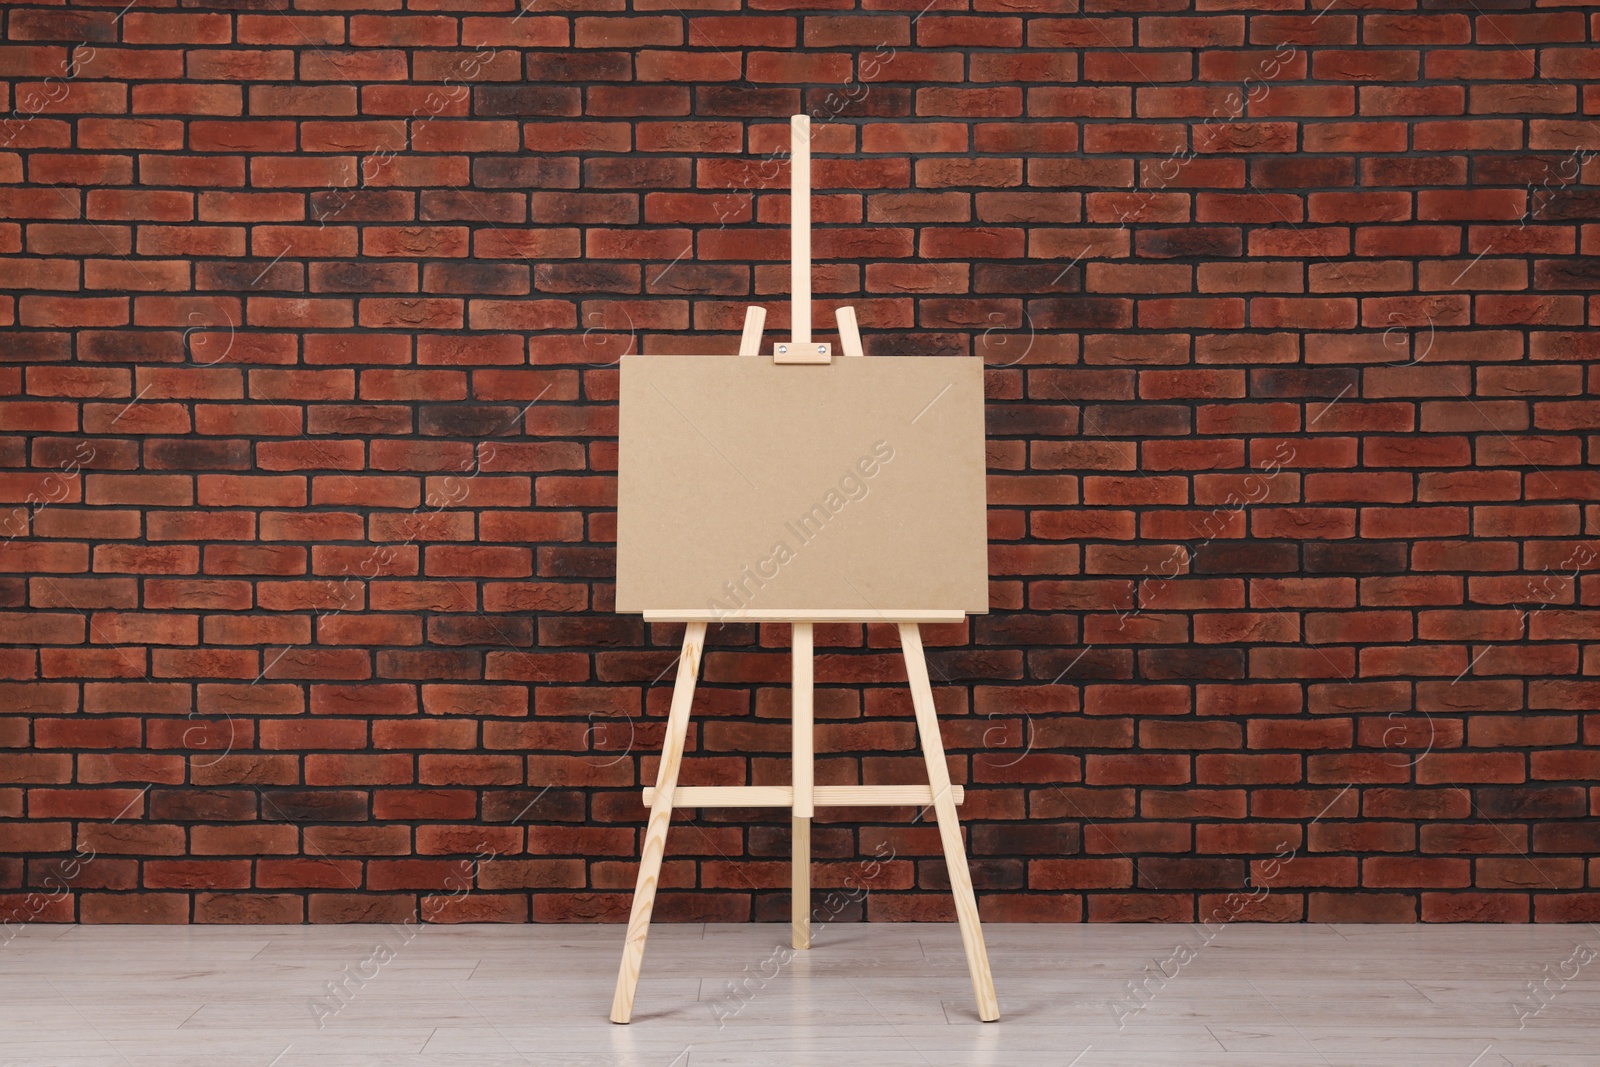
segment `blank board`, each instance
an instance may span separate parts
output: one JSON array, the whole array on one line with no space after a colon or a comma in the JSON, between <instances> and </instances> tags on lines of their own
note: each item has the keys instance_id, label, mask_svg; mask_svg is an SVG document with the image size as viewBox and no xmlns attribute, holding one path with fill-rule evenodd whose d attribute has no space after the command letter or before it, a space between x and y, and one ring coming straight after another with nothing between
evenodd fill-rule
<instances>
[{"instance_id":1,"label":"blank board","mask_svg":"<svg viewBox=\"0 0 1600 1067\"><path fill-rule=\"evenodd\" d=\"M776 365L770 358L722 356L632 356L621 359L616 610L706 618L776 619L798 612L836 612L891 618L917 612L985 613L988 607L983 380L981 360L955 357L846 358L822 365Z\"/></svg>"}]
</instances>

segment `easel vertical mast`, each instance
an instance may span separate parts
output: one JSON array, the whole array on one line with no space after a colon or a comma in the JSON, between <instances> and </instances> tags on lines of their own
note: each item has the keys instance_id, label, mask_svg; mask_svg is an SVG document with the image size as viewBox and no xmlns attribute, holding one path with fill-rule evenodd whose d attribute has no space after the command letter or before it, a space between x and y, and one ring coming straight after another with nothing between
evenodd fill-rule
<instances>
[{"instance_id":1,"label":"easel vertical mast","mask_svg":"<svg viewBox=\"0 0 1600 1067\"><path fill-rule=\"evenodd\" d=\"M785 364L827 364L832 362L832 345L812 342L811 211L811 130L809 117L805 115L791 116L790 181L791 336L790 342L775 344L773 352L774 362Z\"/></svg>"},{"instance_id":2,"label":"easel vertical mast","mask_svg":"<svg viewBox=\"0 0 1600 1067\"><path fill-rule=\"evenodd\" d=\"M811 228L810 117L802 114L791 117L791 152L790 243L791 265L791 342L797 351L811 342L812 294L810 232Z\"/></svg>"},{"instance_id":3,"label":"easel vertical mast","mask_svg":"<svg viewBox=\"0 0 1600 1067\"><path fill-rule=\"evenodd\" d=\"M792 626L792 688L791 695L793 804L791 814L791 905L792 947L799 950L810 948L810 903L811 823L813 816L813 764L812 623L796 621ZM790 235L791 269L791 352L807 356L811 347L810 148L810 120L806 114L791 116L791 212Z\"/></svg>"}]
</instances>

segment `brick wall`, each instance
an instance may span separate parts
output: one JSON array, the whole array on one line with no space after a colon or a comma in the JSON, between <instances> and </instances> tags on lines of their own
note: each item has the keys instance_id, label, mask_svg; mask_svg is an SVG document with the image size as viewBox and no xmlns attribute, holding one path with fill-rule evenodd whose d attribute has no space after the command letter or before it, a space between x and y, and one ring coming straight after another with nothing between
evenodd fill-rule
<instances>
[{"instance_id":1,"label":"brick wall","mask_svg":"<svg viewBox=\"0 0 1600 1067\"><path fill-rule=\"evenodd\" d=\"M790 8L781 0L555 0L522 12L495 0L253 2L184 9L141 3L0 8L0 495L7 502L0 559L0 918L47 921L593 920L625 913L679 632L611 614L616 369L622 352L732 351L744 305L768 302L770 337L786 327L786 115L815 116L818 320L854 303L872 354L971 354L989 363L993 615L928 634L984 910L990 919L1567 920L1600 918L1600 659L1597 441L1600 214L1600 17L1588 7L1500 0L1341 0L1318 12L1292 0L993 0ZM891 633L820 627L818 781L923 781ZM785 631L714 631L686 782L785 781ZM670 838L662 918L786 919L786 820L709 813ZM869 872L867 903L840 896L843 916L923 920L950 915L933 828L881 810L817 826L820 887Z\"/></svg>"}]
</instances>

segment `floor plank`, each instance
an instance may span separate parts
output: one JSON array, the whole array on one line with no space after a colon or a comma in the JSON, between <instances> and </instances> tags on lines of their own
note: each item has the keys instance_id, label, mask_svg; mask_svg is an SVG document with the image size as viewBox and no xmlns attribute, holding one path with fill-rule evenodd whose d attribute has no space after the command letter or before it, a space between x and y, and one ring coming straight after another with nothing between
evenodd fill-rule
<instances>
[{"instance_id":1,"label":"floor plank","mask_svg":"<svg viewBox=\"0 0 1600 1067\"><path fill-rule=\"evenodd\" d=\"M406 1067L549 1065L556 1067L790 1067L869 1060L883 1067L1393 1067L1594 1067L1600 1026L1600 966L1591 966L1532 1001L1527 983L1550 976L1578 945L1600 946L1600 933L1587 926L1091 925L985 927L1004 1018L997 1025L978 1022L959 936L953 924L832 924L819 927L810 952L788 951L787 925L660 925L653 929L632 1025L616 1027L606 1019L623 931L615 926L62 927L33 924L0 950L0 1064L9 1067Z\"/></svg>"}]
</instances>

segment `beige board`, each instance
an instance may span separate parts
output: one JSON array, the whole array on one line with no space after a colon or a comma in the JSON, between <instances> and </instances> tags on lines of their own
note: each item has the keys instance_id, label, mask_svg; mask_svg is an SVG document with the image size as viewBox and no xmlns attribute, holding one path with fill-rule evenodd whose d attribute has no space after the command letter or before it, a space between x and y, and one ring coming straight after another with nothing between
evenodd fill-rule
<instances>
[{"instance_id":1,"label":"beige board","mask_svg":"<svg viewBox=\"0 0 1600 1067\"><path fill-rule=\"evenodd\" d=\"M982 361L957 357L894 357L838 360L826 365L780 365L765 357L629 356L621 360L616 610L724 620L793 619L796 612L844 612L864 618L903 619L930 612L985 613L988 609Z\"/></svg>"}]
</instances>

